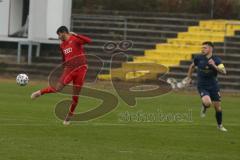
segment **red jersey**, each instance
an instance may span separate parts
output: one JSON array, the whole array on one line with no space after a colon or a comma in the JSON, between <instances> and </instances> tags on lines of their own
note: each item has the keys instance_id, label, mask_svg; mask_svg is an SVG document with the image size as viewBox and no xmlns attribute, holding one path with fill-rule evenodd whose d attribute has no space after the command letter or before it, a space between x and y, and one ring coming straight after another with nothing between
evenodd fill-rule
<instances>
[{"instance_id":1,"label":"red jersey","mask_svg":"<svg viewBox=\"0 0 240 160\"><path fill-rule=\"evenodd\" d=\"M78 63L82 65L87 63L86 60L85 54L84 50L83 45L87 43L91 43L93 41L90 38L82 35L73 35L67 40L62 42L60 46L61 51L64 63L68 65L65 66L71 65L72 62L70 61L76 57L77 57L77 61L79 61ZM73 61L76 62L76 59ZM65 63L66 62L68 63Z\"/></svg>"}]
</instances>

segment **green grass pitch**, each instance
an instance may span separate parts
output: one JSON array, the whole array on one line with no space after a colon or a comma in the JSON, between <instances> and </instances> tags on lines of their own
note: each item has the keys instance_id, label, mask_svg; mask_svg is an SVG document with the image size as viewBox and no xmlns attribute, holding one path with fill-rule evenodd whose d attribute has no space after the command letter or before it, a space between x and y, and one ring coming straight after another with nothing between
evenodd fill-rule
<instances>
[{"instance_id":1,"label":"green grass pitch","mask_svg":"<svg viewBox=\"0 0 240 160\"><path fill-rule=\"evenodd\" d=\"M198 94L178 93L169 93L165 95L147 99L138 99L137 107L131 108L121 101L117 109L103 117L87 122L77 122L73 123L69 126L63 126L61 121L56 118L54 114L54 105L67 96L56 94L47 95L33 101L29 98L31 93L45 84L30 83L27 87L19 87L13 82L0 82L0 159L3 160L64 160L68 159L75 160L197 160L211 160L215 159L220 160L240 160L240 101L239 96L223 96L222 100L224 123L229 132L224 133L217 130L216 125L213 108L207 111L207 116L203 119L199 117L200 105L200 100ZM191 119L175 121L168 120L158 121L149 119L149 121L143 121L124 119L123 116L127 113L132 116L136 113L155 113L159 111L166 115L170 113L191 115ZM77 111L86 111L91 106L97 105L101 101L81 96Z\"/></svg>"}]
</instances>

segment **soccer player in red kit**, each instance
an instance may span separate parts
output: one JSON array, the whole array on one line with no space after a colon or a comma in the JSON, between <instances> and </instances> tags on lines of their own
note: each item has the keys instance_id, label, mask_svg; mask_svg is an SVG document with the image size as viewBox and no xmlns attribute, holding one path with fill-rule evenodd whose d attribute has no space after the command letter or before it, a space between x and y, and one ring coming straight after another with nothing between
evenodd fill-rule
<instances>
[{"instance_id":1,"label":"soccer player in red kit","mask_svg":"<svg viewBox=\"0 0 240 160\"><path fill-rule=\"evenodd\" d=\"M61 53L62 53L64 69L62 74L56 86L56 87L49 86L46 88L37 91L33 93L32 92L31 98L34 99L41 96L42 95L50 93L55 93L61 91L64 87L65 86L71 82L73 83L73 87L72 102L68 113L63 123L65 125L71 124L70 123L70 119L73 114L78 102L79 95L84 81L87 70L87 64L85 55L83 47L84 44L93 42L91 40L91 39L85 36L76 34L68 31L68 27L62 26L57 29L57 33L59 37L59 38L62 42L60 45Z\"/></svg>"}]
</instances>

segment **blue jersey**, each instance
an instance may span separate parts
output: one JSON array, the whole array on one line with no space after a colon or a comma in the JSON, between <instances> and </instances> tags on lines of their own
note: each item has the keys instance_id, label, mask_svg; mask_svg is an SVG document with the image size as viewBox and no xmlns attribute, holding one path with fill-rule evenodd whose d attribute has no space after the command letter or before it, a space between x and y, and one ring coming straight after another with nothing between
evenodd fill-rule
<instances>
[{"instance_id":1,"label":"blue jersey","mask_svg":"<svg viewBox=\"0 0 240 160\"><path fill-rule=\"evenodd\" d=\"M217 56L213 56L209 58L203 55L199 55L195 57L193 62L196 67L197 65L197 77L198 83L197 83L199 88L219 88L218 86L218 82L217 77L218 73L216 69L212 66L208 64L208 62L210 59L214 59L213 60L217 66L222 63L220 58Z\"/></svg>"}]
</instances>

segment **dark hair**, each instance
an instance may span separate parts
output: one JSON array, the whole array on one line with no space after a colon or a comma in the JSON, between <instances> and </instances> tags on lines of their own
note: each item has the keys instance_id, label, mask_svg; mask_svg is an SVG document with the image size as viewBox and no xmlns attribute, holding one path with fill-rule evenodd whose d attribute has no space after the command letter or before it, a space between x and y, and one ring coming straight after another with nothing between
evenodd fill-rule
<instances>
[{"instance_id":1,"label":"dark hair","mask_svg":"<svg viewBox=\"0 0 240 160\"><path fill-rule=\"evenodd\" d=\"M65 26L61 26L57 29L56 33L58 33L56 34L62 33L66 32L64 33L69 33L69 31L67 27Z\"/></svg>"},{"instance_id":2,"label":"dark hair","mask_svg":"<svg viewBox=\"0 0 240 160\"><path fill-rule=\"evenodd\" d=\"M207 45L212 47L213 49L214 47L213 43L209 41L206 41L201 44L203 45Z\"/></svg>"}]
</instances>

